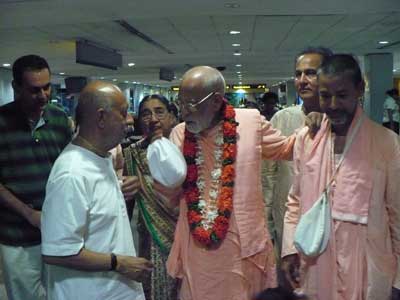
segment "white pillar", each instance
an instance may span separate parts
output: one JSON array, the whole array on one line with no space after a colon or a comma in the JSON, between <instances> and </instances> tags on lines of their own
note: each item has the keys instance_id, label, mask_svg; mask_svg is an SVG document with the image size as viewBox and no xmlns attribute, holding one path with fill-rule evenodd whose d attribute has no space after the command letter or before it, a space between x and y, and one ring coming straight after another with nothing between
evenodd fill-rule
<instances>
[{"instance_id":1,"label":"white pillar","mask_svg":"<svg viewBox=\"0 0 400 300\"><path fill-rule=\"evenodd\" d=\"M393 86L393 53L375 53L365 55L364 60L366 87L364 98L364 110L370 118L378 123L382 123L383 111L383 104L385 97L385 92Z\"/></svg>"}]
</instances>

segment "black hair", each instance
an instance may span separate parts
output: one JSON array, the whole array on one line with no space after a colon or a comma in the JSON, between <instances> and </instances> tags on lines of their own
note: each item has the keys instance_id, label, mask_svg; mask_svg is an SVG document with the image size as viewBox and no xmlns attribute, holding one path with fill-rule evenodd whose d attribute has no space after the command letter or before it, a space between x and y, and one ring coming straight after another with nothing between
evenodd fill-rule
<instances>
[{"instance_id":1,"label":"black hair","mask_svg":"<svg viewBox=\"0 0 400 300\"><path fill-rule=\"evenodd\" d=\"M321 74L332 76L340 75L346 73L348 73L354 86L358 86L361 83L363 83L362 73L358 63L354 56L350 54L335 54L326 59L320 67L318 71L318 76Z\"/></svg>"},{"instance_id":2,"label":"black hair","mask_svg":"<svg viewBox=\"0 0 400 300\"><path fill-rule=\"evenodd\" d=\"M151 94L153 95L148 95L144 97L141 101L139 105L138 112L138 119L140 119L142 109L145 103L151 99L156 99L160 101L166 108L169 113L170 111L170 104L166 97L162 96L164 95L156 94Z\"/></svg>"},{"instance_id":3,"label":"black hair","mask_svg":"<svg viewBox=\"0 0 400 300\"><path fill-rule=\"evenodd\" d=\"M291 292L287 290L282 287L278 287L276 288L269 288L261 292L254 297L253 300L290 300L303 299L307 299L305 298L299 298Z\"/></svg>"},{"instance_id":4,"label":"black hair","mask_svg":"<svg viewBox=\"0 0 400 300\"><path fill-rule=\"evenodd\" d=\"M19 58L14 62L12 69L14 82L18 85L22 84L23 77L23 73L26 71L35 71L44 69L48 69L50 73L50 68L46 60L43 58L37 55L27 55Z\"/></svg>"},{"instance_id":5,"label":"black hair","mask_svg":"<svg viewBox=\"0 0 400 300\"><path fill-rule=\"evenodd\" d=\"M318 54L322 56L322 60L321 62L322 64L325 60L327 58L333 55L333 51L328 48L320 46L315 47L311 46L309 46L301 51L301 52L297 54L295 60L295 64L296 64L300 56L307 54Z\"/></svg>"},{"instance_id":6,"label":"black hair","mask_svg":"<svg viewBox=\"0 0 400 300\"><path fill-rule=\"evenodd\" d=\"M391 89L387 91L386 92L387 95L392 96L398 96L399 94L399 90L395 88Z\"/></svg>"},{"instance_id":7,"label":"black hair","mask_svg":"<svg viewBox=\"0 0 400 300\"><path fill-rule=\"evenodd\" d=\"M169 110L172 114L173 113L177 120L179 120L179 111L177 106L176 103L172 102L170 102L169 106Z\"/></svg>"},{"instance_id":8,"label":"black hair","mask_svg":"<svg viewBox=\"0 0 400 300\"><path fill-rule=\"evenodd\" d=\"M262 96L261 101L264 103L271 99L272 99L277 103L279 102L279 98L277 94L273 92L268 92L266 93Z\"/></svg>"}]
</instances>

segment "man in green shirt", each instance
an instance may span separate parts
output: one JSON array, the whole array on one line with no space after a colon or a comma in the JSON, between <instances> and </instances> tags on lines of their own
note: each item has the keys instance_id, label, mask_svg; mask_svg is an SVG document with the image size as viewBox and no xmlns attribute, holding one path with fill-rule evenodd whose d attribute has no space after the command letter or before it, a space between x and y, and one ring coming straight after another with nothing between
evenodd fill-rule
<instances>
[{"instance_id":1,"label":"man in green shirt","mask_svg":"<svg viewBox=\"0 0 400 300\"><path fill-rule=\"evenodd\" d=\"M43 269L40 247L40 221L42 204L45 197L45 187L52 165L58 156L71 139L71 131L66 114L60 109L49 103L51 89L50 78L50 69L45 59L35 55L29 55L18 58L13 65L13 83L15 101L0 107L0 252L3 262L3 275L9 300L19 299L40 300L45 299L45 292L42 285Z\"/></svg>"}]
</instances>

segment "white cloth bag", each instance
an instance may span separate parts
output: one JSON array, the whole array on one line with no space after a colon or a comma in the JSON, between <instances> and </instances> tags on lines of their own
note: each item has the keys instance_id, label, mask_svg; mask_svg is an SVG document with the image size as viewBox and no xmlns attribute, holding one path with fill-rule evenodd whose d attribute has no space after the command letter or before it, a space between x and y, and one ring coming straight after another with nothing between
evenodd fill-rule
<instances>
[{"instance_id":1,"label":"white cloth bag","mask_svg":"<svg viewBox=\"0 0 400 300\"><path fill-rule=\"evenodd\" d=\"M147 153L148 166L152 177L164 186L170 188L174 188L180 186L184 181L186 177L187 167L186 162L178 147L166 138L163 137L156 140L148 146Z\"/></svg>"},{"instance_id":2,"label":"white cloth bag","mask_svg":"<svg viewBox=\"0 0 400 300\"><path fill-rule=\"evenodd\" d=\"M351 145L355 135L358 131L364 118L362 114L346 142L342 155L329 182L328 182L327 186L320 197L306 213L302 215L296 228L294 239L294 244L297 250L302 254L306 256L313 257L318 256L324 252L328 244L331 232L331 228L332 220L330 203L329 198L329 189L336 176L345 156Z\"/></svg>"}]
</instances>

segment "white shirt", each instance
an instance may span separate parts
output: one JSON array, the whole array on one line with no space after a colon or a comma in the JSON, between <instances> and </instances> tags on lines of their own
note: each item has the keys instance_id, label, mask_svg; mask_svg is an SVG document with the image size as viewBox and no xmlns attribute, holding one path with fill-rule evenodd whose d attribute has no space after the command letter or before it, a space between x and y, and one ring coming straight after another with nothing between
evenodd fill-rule
<instances>
[{"instance_id":1,"label":"white shirt","mask_svg":"<svg viewBox=\"0 0 400 300\"><path fill-rule=\"evenodd\" d=\"M115 173L113 169L111 156L107 158L103 158L79 146L69 144L57 159L50 174L46 189L46 197L42 211L42 254L53 256L67 256L77 254L82 247L91 251L103 253L113 253L123 255L136 256L124 199ZM50 265L48 272L48 299L55 300L65 299L69 300L108 299L117 300L121 299L144 300L143 290L141 284L130 280L115 272L110 271L100 272L88 272Z\"/></svg>"},{"instance_id":2,"label":"white shirt","mask_svg":"<svg viewBox=\"0 0 400 300\"><path fill-rule=\"evenodd\" d=\"M385 100L384 102L383 121L381 122L385 123L390 122L389 116L388 114L388 110L392 111L392 117L394 122L400 122L400 116L399 107L396 102L392 97L388 96Z\"/></svg>"}]
</instances>

